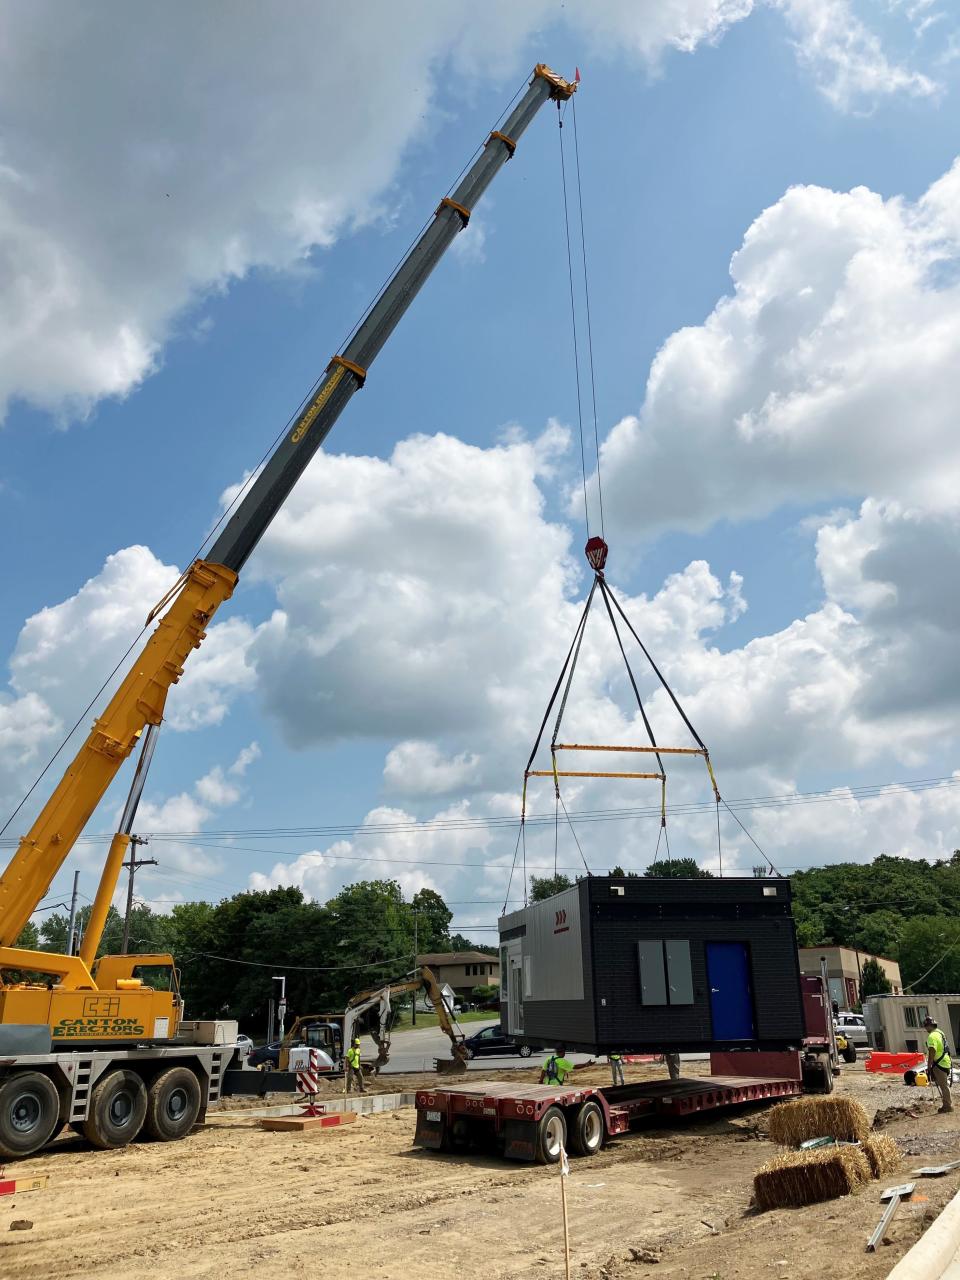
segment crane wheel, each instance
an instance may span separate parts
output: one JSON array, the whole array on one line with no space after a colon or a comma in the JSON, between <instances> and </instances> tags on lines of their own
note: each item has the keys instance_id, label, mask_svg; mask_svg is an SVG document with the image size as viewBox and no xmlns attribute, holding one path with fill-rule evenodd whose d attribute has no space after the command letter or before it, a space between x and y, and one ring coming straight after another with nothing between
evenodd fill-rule
<instances>
[{"instance_id":1,"label":"crane wheel","mask_svg":"<svg viewBox=\"0 0 960 1280\"><path fill-rule=\"evenodd\" d=\"M580 1156L592 1156L602 1148L605 1127L601 1108L595 1101L587 1100L575 1113L570 1132L571 1151Z\"/></svg>"},{"instance_id":2,"label":"crane wheel","mask_svg":"<svg viewBox=\"0 0 960 1280\"><path fill-rule=\"evenodd\" d=\"M544 1113L537 1125L535 1143L535 1157L538 1164L553 1164L558 1162L566 1142L567 1134L566 1121L562 1110L556 1106L551 1106Z\"/></svg>"},{"instance_id":3,"label":"crane wheel","mask_svg":"<svg viewBox=\"0 0 960 1280\"><path fill-rule=\"evenodd\" d=\"M92 1091L88 1116L83 1126L84 1135L91 1144L102 1149L123 1147L135 1139L142 1128L147 1110L147 1090L141 1077L133 1071L117 1069L107 1073L97 1082Z\"/></svg>"},{"instance_id":4,"label":"crane wheel","mask_svg":"<svg viewBox=\"0 0 960 1280\"><path fill-rule=\"evenodd\" d=\"M185 1067L175 1067L166 1071L155 1079L149 1089L145 1127L146 1131L152 1138L163 1141L179 1140L189 1133L196 1122L201 1104L201 1093L200 1084L194 1072Z\"/></svg>"},{"instance_id":5,"label":"crane wheel","mask_svg":"<svg viewBox=\"0 0 960 1280\"><path fill-rule=\"evenodd\" d=\"M42 1148L53 1136L59 1126L60 1102L58 1091L50 1078L40 1072L21 1072L7 1079L0 1087L0 1155L3 1159L27 1156Z\"/></svg>"}]
</instances>

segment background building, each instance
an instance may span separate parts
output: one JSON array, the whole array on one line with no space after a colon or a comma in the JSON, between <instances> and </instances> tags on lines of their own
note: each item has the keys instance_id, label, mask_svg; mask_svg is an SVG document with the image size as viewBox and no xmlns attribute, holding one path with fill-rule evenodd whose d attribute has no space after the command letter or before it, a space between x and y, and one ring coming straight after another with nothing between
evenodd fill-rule
<instances>
[{"instance_id":1,"label":"background building","mask_svg":"<svg viewBox=\"0 0 960 1280\"><path fill-rule=\"evenodd\" d=\"M417 956L417 964L429 967L434 973L441 986L447 984L460 996L468 997L475 986L500 985L500 967L498 957L475 951L430 953Z\"/></svg>"},{"instance_id":2,"label":"background building","mask_svg":"<svg viewBox=\"0 0 960 1280\"><path fill-rule=\"evenodd\" d=\"M875 959L891 982L892 994L901 994L903 989L899 966L897 962L848 947L826 946L799 948L801 975L820 976L820 958L826 956L829 988L831 999L836 1001L841 1010L853 1010L861 1001L860 990L862 967L867 960Z\"/></svg>"}]
</instances>

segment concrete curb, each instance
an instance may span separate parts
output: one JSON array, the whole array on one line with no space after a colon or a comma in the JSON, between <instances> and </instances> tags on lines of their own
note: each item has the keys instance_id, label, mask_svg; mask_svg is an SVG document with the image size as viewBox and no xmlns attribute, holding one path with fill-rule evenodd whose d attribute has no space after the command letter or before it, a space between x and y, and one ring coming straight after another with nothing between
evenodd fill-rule
<instances>
[{"instance_id":1,"label":"concrete curb","mask_svg":"<svg viewBox=\"0 0 960 1280\"><path fill-rule=\"evenodd\" d=\"M950 1269L950 1275L954 1274L953 1268L957 1263L957 1254L960 1247L960 1192L958 1192L920 1239L896 1265L888 1276L888 1280L921 1280L936 1280Z\"/></svg>"},{"instance_id":2,"label":"concrete curb","mask_svg":"<svg viewBox=\"0 0 960 1280\"><path fill-rule=\"evenodd\" d=\"M393 1111L415 1104L416 1093L412 1091L384 1094L372 1094L321 1100L327 1114L350 1111L359 1114L367 1114ZM263 1107L210 1113L206 1118L206 1124L215 1123L222 1119L258 1119L264 1117L277 1117L299 1115L303 1105L277 1104Z\"/></svg>"}]
</instances>

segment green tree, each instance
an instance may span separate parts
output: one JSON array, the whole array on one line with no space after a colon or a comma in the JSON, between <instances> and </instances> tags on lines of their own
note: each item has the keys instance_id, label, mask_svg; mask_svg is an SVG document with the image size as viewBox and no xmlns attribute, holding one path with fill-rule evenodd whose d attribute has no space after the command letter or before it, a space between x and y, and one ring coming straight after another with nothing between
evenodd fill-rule
<instances>
[{"instance_id":1,"label":"green tree","mask_svg":"<svg viewBox=\"0 0 960 1280\"><path fill-rule=\"evenodd\" d=\"M530 901L535 902L544 900L560 892L573 886L573 881L563 874L542 877L530 876Z\"/></svg>"},{"instance_id":2,"label":"green tree","mask_svg":"<svg viewBox=\"0 0 960 1280\"><path fill-rule=\"evenodd\" d=\"M416 915L417 931L417 946L420 953L441 952L449 949L449 927L453 914L446 905L442 897L435 891L429 888L422 888L413 896L410 905Z\"/></svg>"},{"instance_id":3,"label":"green tree","mask_svg":"<svg viewBox=\"0 0 960 1280\"><path fill-rule=\"evenodd\" d=\"M893 959L898 958L900 932L903 925L903 916L889 909L885 909L867 913L861 920L856 930L856 945L862 950L876 956Z\"/></svg>"},{"instance_id":4,"label":"green tree","mask_svg":"<svg viewBox=\"0 0 960 1280\"><path fill-rule=\"evenodd\" d=\"M944 916L932 916L925 918L915 918L905 923L900 942L900 964L905 987L914 984L919 993L940 993L960 990L960 922L953 918Z\"/></svg>"},{"instance_id":5,"label":"green tree","mask_svg":"<svg viewBox=\"0 0 960 1280\"><path fill-rule=\"evenodd\" d=\"M643 875L649 878L712 878L712 874L709 870L700 868L694 859L689 858L674 858L662 859L646 868Z\"/></svg>"},{"instance_id":6,"label":"green tree","mask_svg":"<svg viewBox=\"0 0 960 1280\"><path fill-rule=\"evenodd\" d=\"M22 930L14 945L15 947L32 950L39 950L39 935L37 927L29 920Z\"/></svg>"},{"instance_id":7,"label":"green tree","mask_svg":"<svg viewBox=\"0 0 960 1280\"><path fill-rule=\"evenodd\" d=\"M891 993L892 989L892 984L877 960L871 956L864 961L861 971L860 992L861 1001L871 996Z\"/></svg>"},{"instance_id":8,"label":"green tree","mask_svg":"<svg viewBox=\"0 0 960 1280\"><path fill-rule=\"evenodd\" d=\"M455 952L472 950L495 956L499 954L499 948L493 945L475 942L461 934L455 933L448 938L447 946L449 950Z\"/></svg>"}]
</instances>

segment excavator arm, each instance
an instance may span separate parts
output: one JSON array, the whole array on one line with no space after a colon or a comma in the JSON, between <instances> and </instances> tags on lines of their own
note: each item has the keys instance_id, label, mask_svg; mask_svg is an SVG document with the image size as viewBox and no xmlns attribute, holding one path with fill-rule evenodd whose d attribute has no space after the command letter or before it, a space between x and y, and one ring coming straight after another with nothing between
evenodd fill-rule
<instances>
[{"instance_id":1,"label":"excavator arm","mask_svg":"<svg viewBox=\"0 0 960 1280\"><path fill-rule=\"evenodd\" d=\"M195 562L147 620L166 612L0 877L0 969L32 969L31 954L13 945L145 727L161 723L168 689L180 678L187 657L201 642L214 613L231 594L242 567L353 394L364 384L369 368L449 245L467 224L473 208L499 170L514 155L518 140L545 101L567 99L577 88L540 63L516 105L489 138L450 196L441 198L433 218L378 297L342 353L332 356L323 376L222 529L206 558ZM53 962L62 990L98 989L90 971L129 841L129 832L119 832L111 846L79 958L64 956ZM20 1020L9 1005L2 1020Z\"/></svg>"},{"instance_id":2,"label":"excavator arm","mask_svg":"<svg viewBox=\"0 0 960 1280\"><path fill-rule=\"evenodd\" d=\"M364 1012L379 1004L380 1009L378 1034L373 1035L379 1050L374 1070L378 1072L389 1061L391 1000L400 995L423 992L428 996L438 1018L439 1025L450 1040L452 1049L452 1060L437 1060L437 1070L451 1072L466 1070L467 1056L463 1046L464 1037L447 1007L436 977L428 967L422 966L412 978L377 989L371 989L357 994L348 1003L344 1016L344 1046L349 1045L358 1019Z\"/></svg>"}]
</instances>

